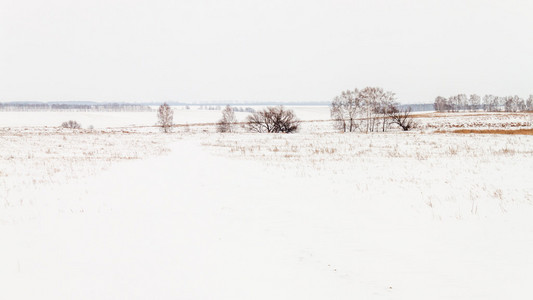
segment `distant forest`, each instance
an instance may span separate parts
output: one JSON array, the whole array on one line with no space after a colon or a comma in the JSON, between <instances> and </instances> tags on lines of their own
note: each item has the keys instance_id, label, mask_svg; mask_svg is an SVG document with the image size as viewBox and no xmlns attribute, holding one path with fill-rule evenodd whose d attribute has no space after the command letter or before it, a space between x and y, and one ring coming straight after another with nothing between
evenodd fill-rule
<instances>
[{"instance_id":1,"label":"distant forest","mask_svg":"<svg viewBox=\"0 0 533 300\"><path fill-rule=\"evenodd\" d=\"M28 111L68 111L91 112L139 112L156 111L152 107L160 105L162 103L110 103L88 102L0 102L0 111L11 111L15 112ZM305 103L289 102L284 103L278 102L269 102L253 103L249 102L243 103L221 103L213 104L199 103L195 104L172 102L167 103L172 106L200 106L200 109L212 109L219 110L226 105L235 106L250 105L248 106L263 105L275 105L298 106L329 106L330 102L303 102ZM402 108L411 108L412 112L421 111L430 111L434 110L434 104L407 104L399 106ZM253 108L247 107L245 108L234 108L235 111L255 112Z\"/></svg>"},{"instance_id":2,"label":"distant forest","mask_svg":"<svg viewBox=\"0 0 533 300\"><path fill-rule=\"evenodd\" d=\"M408 109L410 108L412 112L418 112L429 111L433 111L434 109L434 105L432 104L403 104L398 106L401 109Z\"/></svg>"},{"instance_id":3,"label":"distant forest","mask_svg":"<svg viewBox=\"0 0 533 300\"><path fill-rule=\"evenodd\" d=\"M5 103L0 103L0 111L61 111L98 112L139 112L152 111L152 108L147 105L126 103L103 103L81 102L46 103L42 102L9 102Z\"/></svg>"},{"instance_id":4,"label":"distant forest","mask_svg":"<svg viewBox=\"0 0 533 300\"><path fill-rule=\"evenodd\" d=\"M481 110L491 112L497 112L501 111L508 112L514 112L533 111L533 95L531 95L526 100L516 95L514 96L508 96L504 97L492 95L486 95L482 97L473 93L469 98L466 94L459 94L447 98L439 96L435 98L434 105L435 111L442 112L476 111Z\"/></svg>"}]
</instances>

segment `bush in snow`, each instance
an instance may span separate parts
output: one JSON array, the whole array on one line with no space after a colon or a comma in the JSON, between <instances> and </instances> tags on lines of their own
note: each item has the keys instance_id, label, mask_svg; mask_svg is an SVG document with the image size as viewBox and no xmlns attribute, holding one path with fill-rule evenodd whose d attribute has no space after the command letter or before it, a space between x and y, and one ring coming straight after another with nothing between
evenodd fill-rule
<instances>
[{"instance_id":1,"label":"bush in snow","mask_svg":"<svg viewBox=\"0 0 533 300\"><path fill-rule=\"evenodd\" d=\"M246 126L249 131L263 133L261 132L274 133L290 133L295 132L299 129L300 121L296 117L292 110L286 110L282 105L277 107L268 107L260 111L254 113L247 118L245 127Z\"/></svg>"},{"instance_id":2,"label":"bush in snow","mask_svg":"<svg viewBox=\"0 0 533 300\"><path fill-rule=\"evenodd\" d=\"M73 120L68 120L70 121L64 122L61 125L61 127L65 128L74 129L80 129L81 127L81 125L77 122Z\"/></svg>"}]
</instances>

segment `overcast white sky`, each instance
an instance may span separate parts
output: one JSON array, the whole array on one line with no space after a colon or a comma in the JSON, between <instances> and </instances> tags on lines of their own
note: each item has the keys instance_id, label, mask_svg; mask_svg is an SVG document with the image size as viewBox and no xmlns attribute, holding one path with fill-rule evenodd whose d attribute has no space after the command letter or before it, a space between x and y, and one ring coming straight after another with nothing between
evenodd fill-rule
<instances>
[{"instance_id":1,"label":"overcast white sky","mask_svg":"<svg viewBox=\"0 0 533 300\"><path fill-rule=\"evenodd\" d=\"M437 95L447 96L459 93L490 93L502 95L518 94L523 97L533 93L533 0L364 1L332 0L272 0L266 1L216 0L89 0L0 0L0 101L30 100L165 101L329 101L342 90L368 86L379 86L396 93L402 103L432 102Z\"/></svg>"}]
</instances>

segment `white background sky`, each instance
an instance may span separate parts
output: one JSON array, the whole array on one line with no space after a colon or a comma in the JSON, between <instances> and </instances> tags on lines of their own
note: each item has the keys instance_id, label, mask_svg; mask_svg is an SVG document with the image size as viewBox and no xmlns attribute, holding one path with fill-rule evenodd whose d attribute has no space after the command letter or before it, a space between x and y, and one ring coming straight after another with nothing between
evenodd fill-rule
<instances>
[{"instance_id":1,"label":"white background sky","mask_svg":"<svg viewBox=\"0 0 533 300\"><path fill-rule=\"evenodd\" d=\"M437 95L447 96L459 93L470 93L527 96L533 92L533 0L390 1L306 0L233 1L197 0L193 1L165 0L46 0L0 0L0 101L36 100L41 101L69 100L124 101L329 101L342 90L368 86L379 86L396 93L402 103L432 102Z\"/></svg>"}]
</instances>

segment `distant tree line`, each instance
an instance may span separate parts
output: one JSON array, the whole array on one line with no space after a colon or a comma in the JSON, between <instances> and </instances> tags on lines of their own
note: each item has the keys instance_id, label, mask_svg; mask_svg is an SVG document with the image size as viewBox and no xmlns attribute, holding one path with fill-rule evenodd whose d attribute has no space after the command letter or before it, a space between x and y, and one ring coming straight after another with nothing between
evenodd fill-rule
<instances>
[{"instance_id":1,"label":"distant tree line","mask_svg":"<svg viewBox=\"0 0 533 300\"><path fill-rule=\"evenodd\" d=\"M398 105L398 108L404 109L411 108L411 111L416 112L434 111L434 107L433 103L424 103L422 104L402 104Z\"/></svg>"},{"instance_id":2,"label":"distant tree line","mask_svg":"<svg viewBox=\"0 0 533 300\"><path fill-rule=\"evenodd\" d=\"M480 111L495 112L501 111L510 112L533 111L533 95L530 95L526 101L518 96L509 96L503 97L491 95L485 95L482 99L479 95L473 94L469 96L465 94L460 94L446 98L439 96L434 100L434 107L435 111L440 112Z\"/></svg>"},{"instance_id":3,"label":"distant tree line","mask_svg":"<svg viewBox=\"0 0 533 300\"><path fill-rule=\"evenodd\" d=\"M14 102L12 103L0 103L0 111L68 111L91 112L97 111L106 112L135 112L152 111L151 107L144 105L133 104L115 103L89 104L79 104L71 103L67 104L45 103L23 103Z\"/></svg>"},{"instance_id":4,"label":"distant tree line","mask_svg":"<svg viewBox=\"0 0 533 300\"><path fill-rule=\"evenodd\" d=\"M234 112L240 112L255 113L256 111L256 110L250 107L234 107L232 108Z\"/></svg>"},{"instance_id":5,"label":"distant tree line","mask_svg":"<svg viewBox=\"0 0 533 300\"><path fill-rule=\"evenodd\" d=\"M235 112L243 112L254 113L255 111L256 110L250 107L231 107L231 109ZM222 109L221 106L206 106L202 105L198 108L201 110L220 110ZM227 105L224 109L225 109L230 105Z\"/></svg>"}]
</instances>

